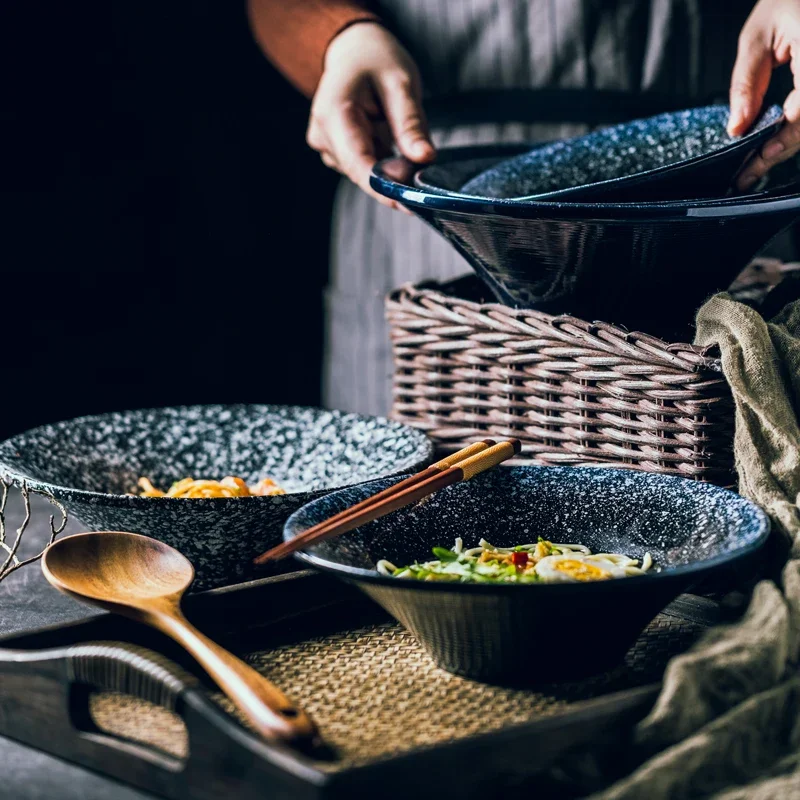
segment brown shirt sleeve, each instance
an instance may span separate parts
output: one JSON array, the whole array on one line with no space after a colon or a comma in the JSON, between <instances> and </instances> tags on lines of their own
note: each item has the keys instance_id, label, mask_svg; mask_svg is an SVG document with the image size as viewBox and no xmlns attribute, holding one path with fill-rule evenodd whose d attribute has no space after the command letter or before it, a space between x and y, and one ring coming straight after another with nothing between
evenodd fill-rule
<instances>
[{"instance_id":1,"label":"brown shirt sleeve","mask_svg":"<svg viewBox=\"0 0 800 800\"><path fill-rule=\"evenodd\" d=\"M352 24L363 21L377 21L378 17L357 0L247 0L249 22L255 39L266 56L284 75L290 82L308 97L312 96L322 75L324 56L329 44L336 35Z\"/></svg>"}]
</instances>

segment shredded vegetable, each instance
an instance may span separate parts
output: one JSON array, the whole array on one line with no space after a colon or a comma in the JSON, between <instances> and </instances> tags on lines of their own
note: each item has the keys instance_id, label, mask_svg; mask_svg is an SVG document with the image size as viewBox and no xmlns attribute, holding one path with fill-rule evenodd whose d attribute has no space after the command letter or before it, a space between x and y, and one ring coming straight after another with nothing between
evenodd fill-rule
<instances>
[{"instance_id":1,"label":"shredded vegetable","mask_svg":"<svg viewBox=\"0 0 800 800\"><path fill-rule=\"evenodd\" d=\"M496 547L482 538L477 547L464 549L462 538L457 538L452 549L433 547L434 560L399 567L384 559L376 564L379 574L400 578L431 581L490 583L585 582L640 575L645 574L654 565L650 553L645 553L641 561L622 554L610 553L592 553L585 545L552 543L540 537L536 543L519 545L510 548Z\"/></svg>"}]
</instances>

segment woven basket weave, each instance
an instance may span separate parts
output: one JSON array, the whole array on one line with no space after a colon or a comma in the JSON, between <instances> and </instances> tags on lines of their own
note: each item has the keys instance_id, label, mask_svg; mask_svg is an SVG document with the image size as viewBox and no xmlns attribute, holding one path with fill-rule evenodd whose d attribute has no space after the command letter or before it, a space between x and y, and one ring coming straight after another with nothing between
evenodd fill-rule
<instances>
[{"instance_id":1,"label":"woven basket weave","mask_svg":"<svg viewBox=\"0 0 800 800\"><path fill-rule=\"evenodd\" d=\"M453 451L480 437L519 437L524 444L523 457L527 462L550 465L612 465L699 479L726 485L733 484L733 402L716 353L687 344L669 344L646 334L629 332L612 325L463 299L480 291L472 278L439 284L405 285L391 294L386 303L395 360L393 417L427 432L444 451Z\"/></svg>"}]
</instances>

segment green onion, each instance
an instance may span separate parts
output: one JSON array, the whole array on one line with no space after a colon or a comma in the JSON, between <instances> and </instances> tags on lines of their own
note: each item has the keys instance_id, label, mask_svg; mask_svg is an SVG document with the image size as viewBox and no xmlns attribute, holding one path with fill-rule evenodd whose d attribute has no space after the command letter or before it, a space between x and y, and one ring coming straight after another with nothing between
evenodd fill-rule
<instances>
[{"instance_id":1,"label":"green onion","mask_svg":"<svg viewBox=\"0 0 800 800\"><path fill-rule=\"evenodd\" d=\"M476 552L470 555L441 547L432 547L434 559L423 563L418 562L402 567L395 567L393 577L447 582L504 583L524 583L549 582L534 570L527 568L538 560L534 550L538 549L540 555L570 553L570 548L561 548L540 536L537 544L518 545L507 548L496 548L484 539L480 540L480 548L473 548ZM528 552L527 567L522 571L513 561L513 553ZM511 562L498 560L508 558L508 554L512 554ZM618 556L621 560L627 563L625 556ZM646 570L637 570L636 575ZM480 561L481 557L488 560Z\"/></svg>"}]
</instances>

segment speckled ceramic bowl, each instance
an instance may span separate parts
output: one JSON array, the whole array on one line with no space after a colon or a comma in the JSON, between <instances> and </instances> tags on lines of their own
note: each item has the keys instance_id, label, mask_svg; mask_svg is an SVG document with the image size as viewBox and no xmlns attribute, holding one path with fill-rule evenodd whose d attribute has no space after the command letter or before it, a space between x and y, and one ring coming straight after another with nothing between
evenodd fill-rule
<instances>
[{"instance_id":1,"label":"speckled ceramic bowl","mask_svg":"<svg viewBox=\"0 0 800 800\"><path fill-rule=\"evenodd\" d=\"M584 136L554 142L491 166L466 182L461 190L464 194L495 198L572 199L579 201L636 202L722 197L728 192L738 171L763 142L775 134L784 120L780 106L769 106L745 136L733 138L726 133L729 106L714 105L667 113L602 129Z\"/></svg>"},{"instance_id":2,"label":"speckled ceramic bowl","mask_svg":"<svg viewBox=\"0 0 800 800\"><path fill-rule=\"evenodd\" d=\"M379 193L401 203L433 227L461 253L500 302L515 308L529 308L622 325L673 341L690 341L695 311L710 294L725 289L771 238L800 218L800 193L783 187L744 198L651 203L605 203L492 199L430 190L414 182L418 167L401 158L391 158L377 164L370 185ZM446 172L451 185L468 179L493 159L507 158L513 149L504 145L440 151L436 168L439 181Z\"/></svg>"},{"instance_id":3,"label":"speckled ceramic bowl","mask_svg":"<svg viewBox=\"0 0 800 800\"><path fill-rule=\"evenodd\" d=\"M691 480L611 469L579 468L511 467L496 470L441 491L419 505L402 510L297 554L304 562L355 583L414 633L441 668L481 680L513 683L571 678L601 671L618 663L649 621L679 594L720 570L755 568L769 531L768 518L757 506L729 491ZM642 576L584 584L542 584L512 585L427 583L381 576L374 567L384 557L398 566L432 558L432 546L452 547L456 536L462 536L465 547L476 547L481 536L500 547L544 539L585 544L595 552L613 551L640 558L649 551L660 571ZM285 540L392 483L383 481L330 494L298 511L286 522Z\"/></svg>"},{"instance_id":4,"label":"speckled ceramic bowl","mask_svg":"<svg viewBox=\"0 0 800 800\"><path fill-rule=\"evenodd\" d=\"M294 510L331 490L423 468L432 458L433 446L423 433L388 420L319 409L258 405L183 407L133 411L86 417L33 429L0 444L0 476L52 493L72 514L91 530L121 530L147 534L176 548L191 560L197 573L193 589L207 589L266 575L252 566L252 558L279 542L285 521ZM274 479L288 492L284 496L204 499L150 498L131 496L140 475L150 478L157 487L166 488L183 477L220 479L233 474L253 483L266 476Z\"/></svg>"}]
</instances>

